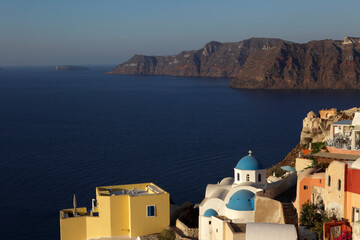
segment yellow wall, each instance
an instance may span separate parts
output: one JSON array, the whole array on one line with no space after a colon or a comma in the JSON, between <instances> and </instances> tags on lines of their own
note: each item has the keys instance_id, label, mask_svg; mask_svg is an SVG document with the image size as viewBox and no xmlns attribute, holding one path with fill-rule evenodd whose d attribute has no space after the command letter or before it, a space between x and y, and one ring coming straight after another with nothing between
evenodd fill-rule
<instances>
[{"instance_id":1,"label":"yellow wall","mask_svg":"<svg viewBox=\"0 0 360 240\"><path fill-rule=\"evenodd\" d=\"M87 234L86 219L87 217L83 216L85 217L73 217L64 219L60 219L60 235L62 240L86 240L87 238Z\"/></svg>"},{"instance_id":2,"label":"yellow wall","mask_svg":"<svg viewBox=\"0 0 360 240\"><path fill-rule=\"evenodd\" d=\"M326 171L325 176L325 184L324 199L325 209L326 213L330 216L334 214L339 218L343 218L345 213L344 214L344 209L346 209L345 194L345 168L346 164L338 161L332 161ZM341 180L341 191L338 190L338 180ZM328 176L331 176L331 182L330 187L328 184Z\"/></svg>"},{"instance_id":3,"label":"yellow wall","mask_svg":"<svg viewBox=\"0 0 360 240\"><path fill-rule=\"evenodd\" d=\"M146 235L160 232L170 224L170 205L169 194L165 192L158 194L152 194L136 196L124 195L110 196L105 188L114 188L131 189L136 188L145 190L147 185L154 185L151 183L143 183L145 184L122 185L97 188L97 207L99 216L86 216L74 217L63 219L63 211L71 211L71 209L60 211L60 226L61 240L85 240L89 238L120 236L124 235L133 237ZM147 217L147 205L155 205L156 217ZM78 208L78 213L86 213L86 208Z\"/></svg>"},{"instance_id":4,"label":"yellow wall","mask_svg":"<svg viewBox=\"0 0 360 240\"><path fill-rule=\"evenodd\" d=\"M111 236L115 236L128 235L130 234L130 218L129 214L130 208L130 198L132 198L128 195L121 195L119 196L114 196L110 197L111 199L111 205L110 203L111 209Z\"/></svg>"},{"instance_id":5,"label":"yellow wall","mask_svg":"<svg viewBox=\"0 0 360 240\"><path fill-rule=\"evenodd\" d=\"M88 236L90 237L111 236L110 216L111 216L110 200L110 196L97 196L97 202L99 218L99 221L94 221L93 219L89 219L88 222L89 226L88 227Z\"/></svg>"},{"instance_id":6,"label":"yellow wall","mask_svg":"<svg viewBox=\"0 0 360 240\"><path fill-rule=\"evenodd\" d=\"M295 167L296 171L298 172L303 170L311 166L313 161L309 159L300 158L296 158Z\"/></svg>"},{"instance_id":7,"label":"yellow wall","mask_svg":"<svg viewBox=\"0 0 360 240\"><path fill-rule=\"evenodd\" d=\"M130 227L131 225L130 236L132 237L141 236L160 232L169 225L170 221L170 216L169 193L153 195L134 196L130 198ZM155 217L147 217L147 205L155 205Z\"/></svg>"},{"instance_id":8,"label":"yellow wall","mask_svg":"<svg viewBox=\"0 0 360 240\"><path fill-rule=\"evenodd\" d=\"M347 192L346 193L346 198L347 200L346 204L347 208L346 209L345 218L348 219L351 224L353 224L352 214L353 208L353 207L358 208L360 209L360 195L355 193Z\"/></svg>"}]
</instances>

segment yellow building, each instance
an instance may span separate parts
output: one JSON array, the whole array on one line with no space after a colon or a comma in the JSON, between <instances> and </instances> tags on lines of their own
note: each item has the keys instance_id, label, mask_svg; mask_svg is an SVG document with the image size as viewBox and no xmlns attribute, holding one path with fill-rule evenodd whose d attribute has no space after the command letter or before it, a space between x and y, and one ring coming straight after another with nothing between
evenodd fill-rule
<instances>
[{"instance_id":1,"label":"yellow building","mask_svg":"<svg viewBox=\"0 0 360 240\"><path fill-rule=\"evenodd\" d=\"M85 240L90 238L124 236L133 237L157 233L161 232L165 228L169 225L170 213L170 201L168 193L152 183L144 183L140 184L136 184L96 187L96 200L97 204L89 211L85 208L77 208L74 217L74 209L64 209L60 211L60 228L61 240Z\"/></svg>"}]
</instances>

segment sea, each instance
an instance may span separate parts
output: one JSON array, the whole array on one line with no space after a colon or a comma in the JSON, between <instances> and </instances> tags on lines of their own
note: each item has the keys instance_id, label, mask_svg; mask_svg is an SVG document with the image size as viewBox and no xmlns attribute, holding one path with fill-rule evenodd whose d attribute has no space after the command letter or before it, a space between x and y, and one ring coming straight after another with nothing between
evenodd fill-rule
<instances>
[{"instance_id":1,"label":"sea","mask_svg":"<svg viewBox=\"0 0 360 240\"><path fill-rule=\"evenodd\" d=\"M108 75L104 73L115 66L90 66L90 71L66 72L55 72L55 66L31 67L4 67L0 74L0 198L1 207L0 239L24 240L29 239L43 240L60 239L59 210L72 207L72 193L76 194L78 206L91 207L91 199L95 197L95 187L100 186L147 182L153 182L170 193L171 198L178 206L185 202L200 203L204 196L206 184L219 182L223 177L233 176L233 170L238 161L250 151L266 167L270 167L282 160L299 142L302 121L310 110L318 111L323 108L347 109L360 105L360 91L260 90L243 90L229 88L230 79L157 76L140 76Z\"/></svg>"}]
</instances>

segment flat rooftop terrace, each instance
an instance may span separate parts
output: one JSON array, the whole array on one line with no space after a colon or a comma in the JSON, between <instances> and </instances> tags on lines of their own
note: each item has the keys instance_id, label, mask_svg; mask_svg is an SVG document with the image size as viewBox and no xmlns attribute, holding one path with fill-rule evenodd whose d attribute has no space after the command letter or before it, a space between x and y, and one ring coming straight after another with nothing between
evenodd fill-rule
<instances>
[{"instance_id":1,"label":"flat rooftop terrace","mask_svg":"<svg viewBox=\"0 0 360 240\"><path fill-rule=\"evenodd\" d=\"M159 187L152 183L142 183L140 184L118 185L113 186L109 186L97 187L96 190L99 196L118 196L123 195L136 196L153 195L158 194L162 194L167 193Z\"/></svg>"},{"instance_id":2,"label":"flat rooftop terrace","mask_svg":"<svg viewBox=\"0 0 360 240\"><path fill-rule=\"evenodd\" d=\"M316 157L316 158L331 159L341 161L353 161L357 160L360 156L358 155L341 154L337 153L322 152L318 152L318 153L312 155Z\"/></svg>"}]
</instances>

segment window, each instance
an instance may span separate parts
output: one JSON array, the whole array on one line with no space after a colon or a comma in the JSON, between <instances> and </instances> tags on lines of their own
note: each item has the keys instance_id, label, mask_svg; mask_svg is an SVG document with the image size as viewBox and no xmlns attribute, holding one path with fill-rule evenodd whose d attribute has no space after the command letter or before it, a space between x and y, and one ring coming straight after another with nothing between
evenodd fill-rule
<instances>
[{"instance_id":1,"label":"window","mask_svg":"<svg viewBox=\"0 0 360 240\"><path fill-rule=\"evenodd\" d=\"M354 208L353 206L352 210L353 210L352 222L355 222L359 220L360 218L359 219L360 212L358 208Z\"/></svg>"},{"instance_id":2,"label":"window","mask_svg":"<svg viewBox=\"0 0 360 240\"><path fill-rule=\"evenodd\" d=\"M329 174L328 179L328 185L330 188L331 184L331 176Z\"/></svg>"},{"instance_id":3,"label":"window","mask_svg":"<svg viewBox=\"0 0 360 240\"><path fill-rule=\"evenodd\" d=\"M209 221L209 225L211 225L211 221Z\"/></svg>"},{"instance_id":4,"label":"window","mask_svg":"<svg viewBox=\"0 0 360 240\"><path fill-rule=\"evenodd\" d=\"M306 185L305 184L303 188L305 189L303 190L306 190L308 189L308 186Z\"/></svg>"},{"instance_id":5,"label":"window","mask_svg":"<svg viewBox=\"0 0 360 240\"><path fill-rule=\"evenodd\" d=\"M240 173L237 173L237 180L240 181Z\"/></svg>"},{"instance_id":6,"label":"window","mask_svg":"<svg viewBox=\"0 0 360 240\"><path fill-rule=\"evenodd\" d=\"M246 176L246 181L250 181L250 177L248 173Z\"/></svg>"},{"instance_id":7,"label":"window","mask_svg":"<svg viewBox=\"0 0 360 240\"><path fill-rule=\"evenodd\" d=\"M338 189L340 192L341 188L341 180L339 178L338 183Z\"/></svg>"},{"instance_id":8,"label":"window","mask_svg":"<svg viewBox=\"0 0 360 240\"><path fill-rule=\"evenodd\" d=\"M261 182L261 174L259 172L258 177L258 182Z\"/></svg>"},{"instance_id":9,"label":"window","mask_svg":"<svg viewBox=\"0 0 360 240\"><path fill-rule=\"evenodd\" d=\"M155 215L155 206L153 205L149 206L147 206L147 216L150 217L154 217Z\"/></svg>"}]
</instances>

